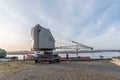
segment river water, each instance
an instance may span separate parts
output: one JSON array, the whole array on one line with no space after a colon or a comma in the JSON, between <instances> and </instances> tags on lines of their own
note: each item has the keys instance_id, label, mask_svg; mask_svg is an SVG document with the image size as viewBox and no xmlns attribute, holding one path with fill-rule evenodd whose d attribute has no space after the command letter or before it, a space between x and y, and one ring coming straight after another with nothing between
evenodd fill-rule
<instances>
[{"instance_id":1,"label":"river water","mask_svg":"<svg viewBox=\"0 0 120 80\"><path fill-rule=\"evenodd\" d=\"M93 59L100 59L102 55L103 60L104 59L110 59L108 58L116 57L120 56L120 53L118 52L100 52L98 53L79 53L78 56L83 57L89 56L90 57ZM12 56L17 57L18 57L19 60L22 60L24 55L7 55L7 57L14 57ZM78 55L74 54L69 54L69 57L76 57ZM64 57L66 57L66 54L59 54L59 56Z\"/></svg>"}]
</instances>

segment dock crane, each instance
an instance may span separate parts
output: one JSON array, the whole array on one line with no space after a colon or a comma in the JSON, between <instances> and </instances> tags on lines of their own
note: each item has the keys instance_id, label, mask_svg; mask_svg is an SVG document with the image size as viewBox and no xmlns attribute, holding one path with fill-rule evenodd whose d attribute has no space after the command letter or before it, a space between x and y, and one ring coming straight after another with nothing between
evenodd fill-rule
<instances>
[{"instance_id":1,"label":"dock crane","mask_svg":"<svg viewBox=\"0 0 120 80\"><path fill-rule=\"evenodd\" d=\"M70 41L76 45L63 46L55 47L55 40L50 30L45 28L38 24L36 26L35 24L35 28L34 26L31 31L32 41L32 46L31 50L34 51L35 51L36 55L35 60L36 64L38 62L50 62L48 63L53 62L59 62L59 58L60 58L57 54L53 54L53 50L58 49L76 49L77 56L78 58L78 50L81 49L89 49L93 50L93 48L82 44L75 41Z\"/></svg>"},{"instance_id":2,"label":"dock crane","mask_svg":"<svg viewBox=\"0 0 120 80\"><path fill-rule=\"evenodd\" d=\"M35 61L36 63L41 62L39 63L48 62L48 63L55 62L59 62L59 58L60 58L57 54L53 54L53 50L55 49L55 40L50 31L50 30L43 27L38 24L36 25L34 25L36 26L32 28L31 33L32 41L32 45L31 50L35 52Z\"/></svg>"}]
</instances>

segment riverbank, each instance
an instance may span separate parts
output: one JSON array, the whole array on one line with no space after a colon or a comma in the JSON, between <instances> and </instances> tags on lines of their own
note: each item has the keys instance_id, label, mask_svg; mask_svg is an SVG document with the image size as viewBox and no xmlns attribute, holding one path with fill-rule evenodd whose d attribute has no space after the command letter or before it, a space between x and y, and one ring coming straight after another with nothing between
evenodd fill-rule
<instances>
[{"instance_id":1,"label":"riverbank","mask_svg":"<svg viewBox=\"0 0 120 80\"><path fill-rule=\"evenodd\" d=\"M2 69L0 66L0 70L3 69L3 71L1 75L0 80L119 80L120 78L120 67L117 66L111 63L107 60L108 61L92 61L86 62L82 61L78 62L65 62L50 64L34 64L36 63L29 61L31 62L24 62L20 61L16 62L9 62L1 63L0 61L0 65L3 65ZM7 68L9 70L6 72L4 72ZM8 65L5 67L3 66Z\"/></svg>"},{"instance_id":2,"label":"riverbank","mask_svg":"<svg viewBox=\"0 0 120 80\"><path fill-rule=\"evenodd\" d=\"M8 75L12 73L20 71L20 70L24 70L30 68L30 66L28 64L26 64L23 61L12 61L12 62L0 62L0 75ZM32 67L32 66L31 67Z\"/></svg>"}]
</instances>

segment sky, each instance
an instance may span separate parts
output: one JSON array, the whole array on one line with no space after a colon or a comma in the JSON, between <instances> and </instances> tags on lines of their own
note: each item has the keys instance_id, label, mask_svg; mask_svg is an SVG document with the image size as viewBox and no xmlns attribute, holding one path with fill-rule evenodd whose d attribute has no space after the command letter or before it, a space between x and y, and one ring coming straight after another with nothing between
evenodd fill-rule
<instances>
[{"instance_id":1,"label":"sky","mask_svg":"<svg viewBox=\"0 0 120 80\"><path fill-rule=\"evenodd\" d=\"M30 32L31 34L31 28L35 26L36 24L40 24L42 26L50 29L55 37L56 41L56 42L60 42L64 38L76 41L90 46L94 47L94 49L120 49L120 35L119 37L120 31L120 0L0 0L0 48L1 48L12 51L15 50L30 50L31 46L31 37ZM62 41L66 43L68 42L66 41Z\"/></svg>"}]
</instances>

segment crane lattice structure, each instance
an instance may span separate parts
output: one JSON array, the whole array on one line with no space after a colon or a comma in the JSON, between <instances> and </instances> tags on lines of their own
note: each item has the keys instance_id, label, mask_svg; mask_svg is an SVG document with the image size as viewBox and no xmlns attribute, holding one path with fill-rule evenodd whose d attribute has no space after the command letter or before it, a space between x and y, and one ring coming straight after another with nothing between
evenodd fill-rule
<instances>
[{"instance_id":1,"label":"crane lattice structure","mask_svg":"<svg viewBox=\"0 0 120 80\"><path fill-rule=\"evenodd\" d=\"M77 44L75 45L63 46L56 47L56 49L75 49L76 51L76 52L78 58L78 54L81 49L88 49L93 50L93 47L90 47L80 43L73 41L71 42ZM68 57L68 54L67 55Z\"/></svg>"},{"instance_id":2,"label":"crane lattice structure","mask_svg":"<svg viewBox=\"0 0 120 80\"><path fill-rule=\"evenodd\" d=\"M73 41L71 42L77 44L75 45L63 46L56 47L56 49L79 49L77 50L84 49L88 49L93 50L93 47L90 47L80 43Z\"/></svg>"},{"instance_id":3,"label":"crane lattice structure","mask_svg":"<svg viewBox=\"0 0 120 80\"><path fill-rule=\"evenodd\" d=\"M70 49L74 50L72 49L79 51L77 50L86 49L93 50L93 47L90 47L86 45L80 43L70 39L60 34L53 31L53 33L57 35L58 38L58 36L61 37L60 40L62 39L62 40L66 39L64 40L68 40L64 42L67 42L68 45L66 46L59 46L54 48L57 49ZM65 44L66 43L62 42L61 44ZM60 43L59 41L58 43ZM72 43L72 44L71 45L71 43Z\"/></svg>"}]
</instances>

